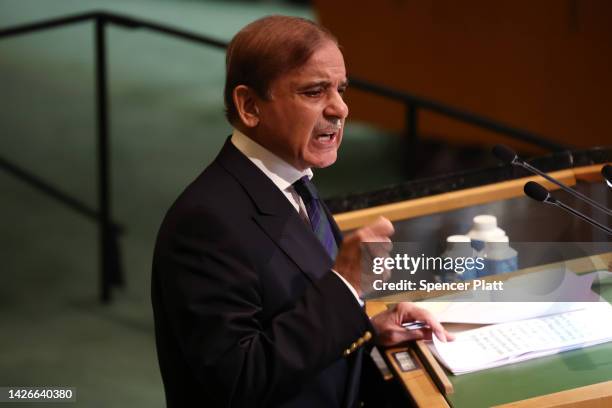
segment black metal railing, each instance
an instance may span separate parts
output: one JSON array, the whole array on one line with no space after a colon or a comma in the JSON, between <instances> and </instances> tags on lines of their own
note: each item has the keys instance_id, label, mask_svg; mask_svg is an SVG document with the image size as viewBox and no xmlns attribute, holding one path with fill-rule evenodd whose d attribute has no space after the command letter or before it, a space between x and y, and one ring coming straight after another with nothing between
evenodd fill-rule
<instances>
[{"instance_id":1,"label":"black metal railing","mask_svg":"<svg viewBox=\"0 0 612 408\"><path fill-rule=\"evenodd\" d=\"M100 299L104 302L110 302L112 288L123 284L124 280L121 265L118 238L122 231L121 227L112 221L111 203L110 196L111 191L109 147L110 143L108 123L109 123L107 72L107 54L106 27L111 24L130 29L144 28L207 46L223 49L227 46L226 42L210 37L133 17L102 11L97 11L46 20L39 22L0 29L0 39L84 22L92 22L94 27L97 145L98 210L95 210L39 177L0 157L0 167L37 189L45 193L83 215L98 222L99 227L100 257ZM493 120L448 106L441 103L351 77L350 82L353 87L401 102L406 106L405 132L411 145L415 146L418 142L418 114L420 110L428 110L470 124L554 151L563 150L568 148L543 137Z\"/></svg>"},{"instance_id":2,"label":"black metal railing","mask_svg":"<svg viewBox=\"0 0 612 408\"><path fill-rule=\"evenodd\" d=\"M507 125L498 121L479 115L452 107L445 104L380 85L371 83L351 76L350 81L350 85L361 90L373 93L398 101L404 104L406 109L406 126L405 133L413 143L418 142L418 110L425 110L437 113L459 121L497 133L502 134L516 140L524 142L552 151L559 151L568 150L569 147L550 140L540 135Z\"/></svg>"}]
</instances>

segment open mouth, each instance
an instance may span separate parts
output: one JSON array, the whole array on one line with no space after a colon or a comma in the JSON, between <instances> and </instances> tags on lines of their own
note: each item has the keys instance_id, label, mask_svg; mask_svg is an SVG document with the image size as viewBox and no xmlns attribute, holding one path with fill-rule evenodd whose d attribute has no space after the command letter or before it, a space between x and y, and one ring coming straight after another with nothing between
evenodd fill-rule
<instances>
[{"instance_id":1,"label":"open mouth","mask_svg":"<svg viewBox=\"0 0 612 408\"><path fill-rule=\"evenodd\" d=\"M334 143L338 133L337 131L335 132L328 132L320 133L315 137L316 141L322 144L329 144Z\"/></svg>"}]
</instances>

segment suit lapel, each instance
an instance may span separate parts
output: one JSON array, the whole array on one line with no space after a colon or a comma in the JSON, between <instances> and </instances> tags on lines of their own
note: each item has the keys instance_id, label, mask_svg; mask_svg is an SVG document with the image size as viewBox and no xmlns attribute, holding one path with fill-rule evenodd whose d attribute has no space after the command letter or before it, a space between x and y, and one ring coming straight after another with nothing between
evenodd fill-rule
<instances>
[{"instance_id":1,"label":"suit lapel","mask_svg":"<svg viewBox=\"0 0 612 408\"><path fill-rule=\"evenodd\" d=\"M244 189L253 202L258 211L254 216L254 220L264 231L309 278L314 281L318 280L331 269L333 262L315 235L303 221L284 195L268 177L234 146L228 139L218 156L216 161L233 176ZM333 228L338 229L332 219Z\"/></svg>"},{"instance_id":2,"label":"suit lapel","mask_svg":"<svg viewBox=\"0 0 612 408\"><path fill-rule=\"evenodd\" d=\"M316 237L308 227L297 214L285 218L283 217L261 215L254 218L258 224L296 264L311 280L316 281L322 278L332 267L332 261L323 247Z\"/></svg>"}]
</instances>

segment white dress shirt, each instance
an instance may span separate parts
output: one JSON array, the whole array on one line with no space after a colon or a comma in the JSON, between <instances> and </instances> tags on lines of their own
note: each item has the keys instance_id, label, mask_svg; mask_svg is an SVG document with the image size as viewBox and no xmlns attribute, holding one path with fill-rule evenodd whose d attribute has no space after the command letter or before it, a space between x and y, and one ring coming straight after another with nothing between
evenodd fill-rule
<instances>
[{"instance_id":1,"label":"white dress shirt","mask_svg":"<svg viewBox=\"0 0 612 408\"><path fill-rule=\"evenodd\" d=\"M307 212L303 201L291 185L304 176L312 179L313 173L310 168L303 171L297 169L245 135L235 128L231 138L231 143L263 172L279 189L293 206L298 213L305 221L309 223ZM332 269L333 272L346 284L362 307L363 303L353 286L341 275Z\"/></svg>"}]
</instances>

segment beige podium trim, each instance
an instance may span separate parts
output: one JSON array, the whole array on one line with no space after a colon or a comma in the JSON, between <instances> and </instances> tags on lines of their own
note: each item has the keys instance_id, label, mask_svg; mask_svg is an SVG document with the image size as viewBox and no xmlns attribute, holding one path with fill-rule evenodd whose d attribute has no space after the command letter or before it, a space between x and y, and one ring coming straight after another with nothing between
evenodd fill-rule
<instances>
[{"instance_id":1,"label":"beige podium trim","mask_svg":"<svg viewBox=\"0 0 612 408\"><path fill-rule=\"evenodd\" d=\"M558 189L558 187L539 176L533 176L445 193L420 198L337 214L334 217L342 231L358 228L374 220L379 216L384 216L392 221L417 217L495 201L518 197L523 195L523 186L528 181L536 181L542 184L547 188L553 190ZM596 176L601 170L601 166L596 165L558 171L549 173L553 177L568 185L576 185L576 174L580 175L581 180Z\"/></svg>"},{"instance_id":2,"label":"beige podium trim","mask_svg":"<svg viewBox=\"0 0 612 408\"><path fill-rule=\"evenodd\" d=\"M574 168L574 174L576 179L589 182L594 182L599 181L603 179L601 173L601 171L605 164L601 163L603 164L598 164L576 168Z\"/></svg>"},{"instance_id":3,"label":"beige podium trim","mask_svg":"<svg viewBox=\"0 0 612 408\"><path fill-rule=\"evenodd\" d=\"M422 366L422 362L413 348L412 347L394 347L390 348L385 351L387 361L391 364L394 375L399 377L400 383L407 392L416 407L427 408L448 408L449 404L434 382L426 369ZM416 369L408 372L402 372L392 355L396 352L408 352L412 358L420 366Z\"/></svg>"}]
</instances>

